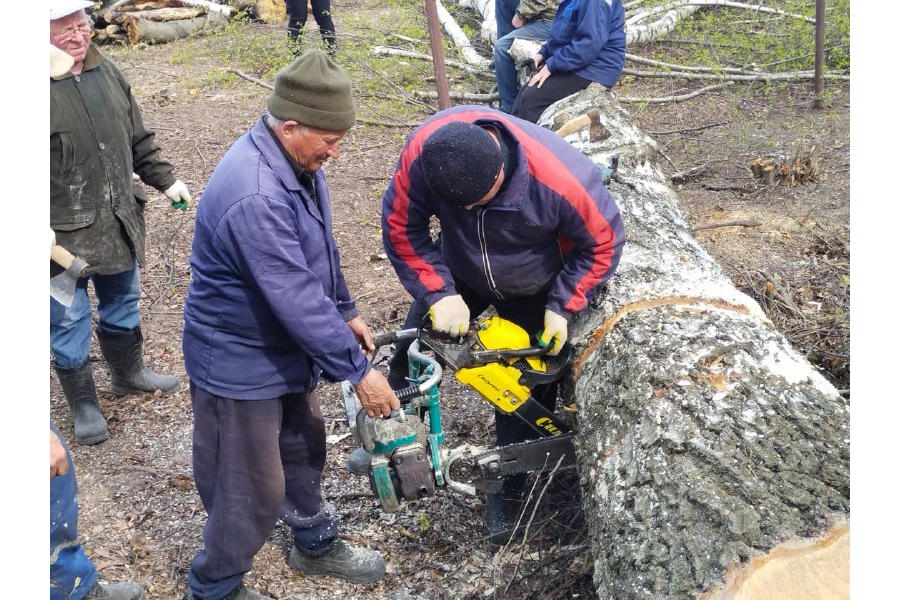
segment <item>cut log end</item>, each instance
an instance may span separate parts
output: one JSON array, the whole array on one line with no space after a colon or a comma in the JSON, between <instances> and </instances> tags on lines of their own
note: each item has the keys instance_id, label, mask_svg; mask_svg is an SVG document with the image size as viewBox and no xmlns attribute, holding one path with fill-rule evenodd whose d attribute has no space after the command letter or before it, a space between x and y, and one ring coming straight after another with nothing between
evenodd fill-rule
<instances>
[{"instance_id":1,"label":"cut log end","mask_svg":"<svg viewBox=\"0 0 900 600\"><path fill-rule=\"evenodd\" d=\"M813 539L796 540L779 545L763 556L757 557L741 568L726 574L725 584L702 595L700 600L749 600L778 599L841 600L850 599L850 547L849 522L835 525L825 536Z\"/></svg>"}]
</instances>

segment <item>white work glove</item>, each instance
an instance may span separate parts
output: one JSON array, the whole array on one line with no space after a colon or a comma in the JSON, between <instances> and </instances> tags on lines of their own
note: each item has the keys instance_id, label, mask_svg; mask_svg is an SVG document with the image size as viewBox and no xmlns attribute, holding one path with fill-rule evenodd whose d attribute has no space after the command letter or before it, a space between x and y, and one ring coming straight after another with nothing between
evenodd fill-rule
<instances>
[{"instance_id":1,"label":"white work glove","mask_svg":"<svg viewBox=\"0 0 900 600\"><path fill-rule=\"evenodd\" d=\"M55 232L51 227L50 230L50 248L51 256L54 247L56 244Z\"/></svg>"},{"instance_id":2,"label":"white work glove","mask_svg":"<svg viewBox=\"0 0 900 600\"><path fill-rule=\"evenodd\" d=\"M173 208L185 210L192 199L189 191L186 185L181 180L177 180L174 184L164 191L164 194L171 200Z\"/></svg>"},{"instance_id":3,"label":"white work glove","mask_svg":"<svg viewBox=\"0 0 900 600\"><path fill-rule=\"evenodd\" d=\"M562 347L568 339L568 321L565 317L547 309L544 316L544 327L540 339L541 345L547 345L553 342L553 346L548 353L551 357L558 355Z\"/></svg>"},{"instance_id":4,"label":"white work glove","mask_svg":"<svg viewBox=\"0 0 900 600\"><path fill-rule=\"evenodd\" d=\"M447 333L452 336L458 337L463 335L469 330L470 312L468 307L459 294L441 298L428 309L434 331Z\"/></svg>"}]
</instances>

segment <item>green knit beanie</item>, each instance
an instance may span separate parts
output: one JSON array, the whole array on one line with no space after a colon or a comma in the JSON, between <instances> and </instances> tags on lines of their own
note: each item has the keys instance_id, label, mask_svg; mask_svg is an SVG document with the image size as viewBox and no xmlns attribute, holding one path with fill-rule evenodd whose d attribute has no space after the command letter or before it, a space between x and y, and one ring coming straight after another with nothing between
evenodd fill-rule
<instances>
[{"instance_id":1,"label":"green knit beanie","mask_svg":"<svg viewBox=\"0 0 900 600\"><path fill-rule=\"evenodd\" d=\"M278 72L275 79L274 89L268 99L267 105L270 115L282 120L292 120L304 125L317 129L336 132L349 130L355 124L355 111L350 81L344 70L331 59L326 53L320 50L309 50Z\"/></svg>"}]
</instances>

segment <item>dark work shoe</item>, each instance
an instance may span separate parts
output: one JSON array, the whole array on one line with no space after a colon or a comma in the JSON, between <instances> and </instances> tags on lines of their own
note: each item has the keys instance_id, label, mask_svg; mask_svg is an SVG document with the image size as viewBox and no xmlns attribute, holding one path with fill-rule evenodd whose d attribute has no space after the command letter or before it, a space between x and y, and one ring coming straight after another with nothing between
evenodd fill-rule
<instances>
[{"instance_id":1,"label":"dark work shoe","mask_svg":"<svg viewBox=\"0 0 900 600\"><path fill-rule=\"evenodd\" d=\"M346 580L354 583L367 584L379 581L385 575L385 563L380 554L376 551L348 546L340 539L336 539L323 554L316 556L311 556L301 551L297 547L293 547L288 560L290 566L305 575L312 576L330 576Z\"/></svg>"},{"instance_id":2,"label":"dark work shoe","mask_svg":"<svg viewBox=\"0 0 900 600\"><path fill-rule=\"evenodd\" d=\"M124 395L139 391L153 392L158 389L167 394L177 391L182 383L175 377L156 373L145 366L142 355L143 338L140 327L124 332L107 332L98 330L97 334L102 353L110 369L112 392L117 395Z\"/></svg>"},{"instance_id":3,"label":"dark work shoe","mask_svg":"<svg viewBox=\"0 0 900 600\"><path fill-rule=\"evenodd\" d=\"M139 584L131 582L123 582L119 583L103 584L98 583L93 586L84 597L84 600L146 600L147 597L144 588Z\"/></svg>"},{"instance_id":4,"label":"dark work shoe","mask_svg":"<svg viewBox=\"0 0 900 600\"><path fill-rule=\"evenodd\" d=\"M275 600L268 596L265 596L241 584L230 593L224 600ZM195 600L189 587L183 600Z\"/></svg>"},{"instance_id":5,"label":"dark work shoe","mask_svg":"<svg viewBox=\"0 0 900 600\"><path fill-rule=\"evenodd\" d=\"M504 494L488 494L485 498L486 502L485 517L485 527L488 541L494 545L503 545L509 542L514 533L521 533L516 527L521 506L521 502Z\"/></svg>"}]
</instances>

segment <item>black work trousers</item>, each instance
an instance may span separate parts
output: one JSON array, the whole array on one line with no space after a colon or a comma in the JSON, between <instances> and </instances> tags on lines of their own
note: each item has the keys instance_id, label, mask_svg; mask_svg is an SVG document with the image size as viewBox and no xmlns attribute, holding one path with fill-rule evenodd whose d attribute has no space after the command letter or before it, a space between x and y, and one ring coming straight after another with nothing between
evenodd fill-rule
<instances>
[{"instance_id":1,"label":"black work trousers","mask_svg":"<svg viewBox=\"0 0 900 600\"><path fill-rule=\"evenodd\" d=\"M545 109L555 102L561 99L585 89L592 82L573 73L565 72L551 74L543 83L541 87L525 85L520 89L512 107L512 114L525 120L536 123Z\"/></svg>"},{"instance_id":2,"label":"black work trousers","mask_svg":"<svg viewBox=\"0 0 900 600\"><path fill-rule=\"evenodd\" d=\"M295 546L313 555L325 551L338 534L339 519L325 510L322 499L321 482L326 452L324 420L314 393L298 393L267 400L236 400L217 396L197 387L191 381L190 390L194 415L193 436L193 466L195 483L208 517L204 530L204 546L194 557L189 574L189 584L196 600L221 600L239 585L245 573L251 569L254 557L268 539L280 517L291 528Z\"/></svg>"},{"instance_id":3,"label":"black work trousers","mask_svg":"<svg viewBox=\"0 0 900 600\"><path fill-rule=\"evenodd\" d=\"M310 0L314 18L319 28L323 42L327 51L333 56L335 47L335 27L332 17L330 0ZM286 0L285 2L289 18L288 23L288 32L291 39L299 42L308 17L308 0Z\"/></svg>"}]
</instances>

